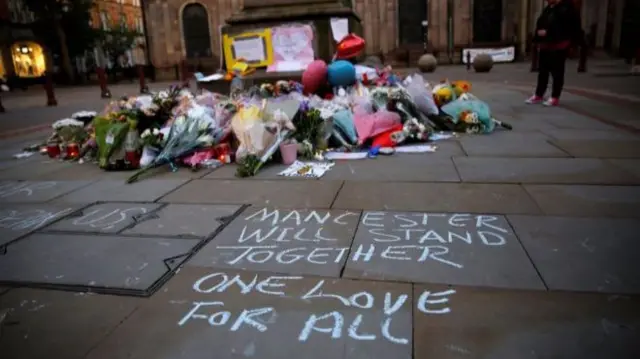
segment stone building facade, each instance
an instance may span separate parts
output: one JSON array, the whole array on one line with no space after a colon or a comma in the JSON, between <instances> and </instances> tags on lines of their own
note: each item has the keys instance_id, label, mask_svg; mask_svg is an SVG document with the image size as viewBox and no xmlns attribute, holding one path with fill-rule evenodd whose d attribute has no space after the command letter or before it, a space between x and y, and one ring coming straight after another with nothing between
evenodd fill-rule
<instances>
[{"instance_id":1,"label":"stone building facade","mask_svg":"<svg viewBox=\"0 0 640 359\"><path fill-rule=\"evenodd\" d=\"M383 54L389 57L400 51L422 51L424 47L424 32L423 22L427 21L428 48L441 58L460 61L460 49L467 47L480 47L512 44L516 46L518 51L525 51L527 39L533 28L535 20L543 8L546 0L352 0L351 5L362 21L367 52L371 54ZM242 9L242 0L147 0L145 6L151 64L159 68L165 68L173 66L182 60L197 57L199 62L219 60L221 52L220 28L231 14ZM607 31L613 39L609 42L619 43L621 16L626 3L638 0L573 0L582 3L583 23L586 29L595 18L604 16L602 3L614 4L610 21L615 29ZM598 45L604 46L605 26L600 26L597 30ZM195 46L199 51L189 50Z\"/></svg>"},{"instance_id":2,"label":"stone building facade","mask_svg":"<svg viewBox=\"0 0 640 359\"><path fill-rule=\"evenodd\" d=\"M138 31L142 33L144 29L141 2L140 0L94 0L94 6L91 15L92 24L97 28L107 30L115 26L125 25L129 29Z\"/></svg>"}]
</instances>

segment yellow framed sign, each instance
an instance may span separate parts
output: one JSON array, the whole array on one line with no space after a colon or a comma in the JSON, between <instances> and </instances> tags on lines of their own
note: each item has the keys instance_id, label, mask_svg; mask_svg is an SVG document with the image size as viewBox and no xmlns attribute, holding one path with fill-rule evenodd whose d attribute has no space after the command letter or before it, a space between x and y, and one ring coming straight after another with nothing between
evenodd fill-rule
<instances>
[{"instance_id":1,"label":"yellow framed sign","mask_svg":"<svg viewBox=\"0 0 640 359\"><path fill-rule=\"evenodd\" d=\"M227 69L231 69L240 58L251 67L265 67L269 65L273 62L273 52L271 30L266 29L261 31L249 32L231 36L225 34L223 38L223 43L226 65Z\"/></svg>"}]
</instances>

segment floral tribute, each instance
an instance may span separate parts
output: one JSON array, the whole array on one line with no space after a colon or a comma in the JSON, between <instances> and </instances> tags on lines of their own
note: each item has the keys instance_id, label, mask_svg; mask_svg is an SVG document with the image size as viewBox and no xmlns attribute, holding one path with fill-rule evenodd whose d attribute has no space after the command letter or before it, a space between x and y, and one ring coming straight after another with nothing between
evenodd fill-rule
<instances>
[{"instance_id":1,"label":"floral tribute","mask_svg":"<svg viewBox=\"0 0 640 359\"><path fill-rule=\"evenodd\" d=\"M472 85L465 81L429 83L418 73L403 78L392 72L390 66L378 69L362 66L350 73L349 62L337 60L335 64L315 66L312 88L293 81L279 81L245 89L242 78L233 78L232 92L227 95L200 90L196 94L178 85L156 93L123 98L111 102L100 112L82 111L54 122L52 134L39 148L42 153L63 160L94 163L106 171L135 170L126 182L133 183L153 174L161 166L177 172L181 166L196 170L203 168L212 168L235 163L237 177L255 176L264 166L281 161L292 167L280 174L312 176L300 169L319 168L318 173L324 173L332 167L330 159L373 158L380 154L392 154L396 152L431 152L422 144L454 136L442 133L487 134L499 128L511 129L510 125L496 120L492 115L488 104L471 94Z\"/></svg>"}]
</instances>

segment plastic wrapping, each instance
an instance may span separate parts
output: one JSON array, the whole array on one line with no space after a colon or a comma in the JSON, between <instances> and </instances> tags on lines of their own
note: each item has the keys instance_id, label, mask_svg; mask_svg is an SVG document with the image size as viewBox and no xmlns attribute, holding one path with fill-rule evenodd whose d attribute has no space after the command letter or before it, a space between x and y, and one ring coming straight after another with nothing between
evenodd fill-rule
<instances>
[{"instance_id":1,"label":"plastic wrapping","mask_svg":"<svg viewBox=\"0 0 640 359\"><path fill-rule=\"evenodd\" d=\"M425 84L424 80L421 75L415 74L410 77L407 85L406 86L406 90L411 97L417 109L427 116L436 115L440 112L435 102L433 96L433 90L430 85Z\"/></svg>"}]
</instances>

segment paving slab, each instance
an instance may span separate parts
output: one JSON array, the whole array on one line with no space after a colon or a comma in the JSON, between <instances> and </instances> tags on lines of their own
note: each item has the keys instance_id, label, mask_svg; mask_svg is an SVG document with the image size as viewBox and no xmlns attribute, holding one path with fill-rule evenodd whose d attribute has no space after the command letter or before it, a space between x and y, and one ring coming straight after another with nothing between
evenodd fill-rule
<instances>
[{"instance_id":1,"label":"paving slab","mask_svg":"<svg viewBox=\"0 0 640 359\"><path fill-rule=\"evenodd\" d=\"M107 236L36 233L6 246L6 253L0 256L0 282L22 285L64 287L69 289L100 291L110 293L119 293L145 295L154 291L156 284L160 284L186 257L200 241L189 239L134 238Z\"/></svg>"},{"instance_id":2,"label":"paving slab","mask_svg":"<svg viewBox=\"0 0 640 359\"><path fill-rule=\"evenodd\" d=\"M378 177L383 178L378 180L418 181L437 181L456 182L460 180L455 169L448 160L453 156L465 156L464 152L456 140L443 140L431 143L437 146L436 152L421 154L396 154L392 156L380 156L376 159L336 161L336 165L322 177L322 180L341 180L353 178L359 180L377 180ZM279 173L289 167L278 163L272 163L265 167L254 177L243 179L243 181L252 180L267 180L271 179L295 181L300 180L309 181L309 179L279 176ZM237 166L231 164L214 170L203 178L207 179L238 179L235 175ZM434 166L439 168L439 171L433 171ZM417 171L416 168L423 168Z\"/></svg>"},{"instance_id":3,"label":"paving slab","mask_svg":"<svg viewBox=\"0 0 640 359\"><path fill-rule=\"evenodd\" d=\"M509 158L487 157L454 157L454 162L464 182L493 183L578 184L640 184L640 179L627 172L599 159L583 158Z\"/></svg>"},{"instance_id":4,"label":"paving slab","mask_svg":"<svg viewBox=\"0 0 640 359\"><path fill-rule=\"evenodd\" d=\"M38 177L42 180L58 181L62 181L76 179L86 180L105 179L113 179L123 181L127 179L134 172L128 171L107 171L100 169L97 163L88 162L84 163L70 163L65 168L43 174Z\"/></svg>"},{"instance_id":5,"label":"paving slab","mask_svg":"<svg viewBox=\"0 0 640 359\"><path fill-rule=\"evenodd\" d=\"M51 200L87 186L92 183L89 181L0 181L0 203L32 203L47 202Z\"/></svg>"},{"instance_id":6,"label":"paving slab","mask_svg":"<svg viewBox=\"0 0 640 359\"><path fill-rule=\"evenodd\" d=\"M428 312L447 306L439 304L427 305L425 314L414 307L410 285L403 284L284 276L246 272L218 272L187 267L139 309L88 355L86 359L143 359L152 358L175 359L179 358L202 359L262 358L267 359L296 358L391 358L410 359L412 355L412 312L418 312L418 316L433 316Z\"/></svg>"},{"instance_id":7,"label":"paving slab","mask_svg":"<svg viewBox=\"0 0 640 359\"><path fill-rule=\"evenodd\" d=\"M41 157L38 155L33 155L38 157L33 160L24 162L16 166L11 166L7 169L1 172L0 173L0 179L5 180L40 180L42 176L52 172L60 171L66 169L72 168L73 164L66 162L45 157Z\"/></svg>"},{"instance_id":8,"label":"paving slab","mask_svg":"<svg viewBox=\"0 0 640 359\"><path fill-rule=\"evenodd\" d=\"M569 157L568 154L557 147L549 143L550 138L540 133L497 132L490 135L482 136L474 135L461 137L459 141L464 149L468 156L486 156L509 157Z\"/></svg>"},{"instance_id":9,"label":"paving slab","mask_svg":"<svg viewBox=\"0 0 640 359\"><path fill-rule=\"evenodd\" d=\"M640 230L640 220L634 219L582 218L524 216L509 216L508 218L520 240L550 290L584 291L618 293L640 293L640 274L637 269L640 258L640 242L637 237Z\"/></svg>"},{"instance_id":10,"label":"paving slab","mask_svg":"<svg viewBox=\"0 0 640 359\"><path fill-rule=\"evenodd\" d=\"M349 256L343 277L352 278L412 282L513 288L546 289L504 216L494 215L486 215L404 212L367 212L363 213Z\"/></svg>"},{"instance_id":11,"label":"paving slab","mask_svg":"<svg viewBox=\"0 0 640 359\"><path fill-rule=\"evenodd\" d=\"M110 233L115 234L132 225L138 221L159 208L161 204L145 203L102 203L90 206L82 210L76 212L64 219L59 221L52 225L44 229L48 232L61 232L94 233Z\"/></svg>"},{"instance_id":12,"label":"paving slab","mask_svg":"<svg viewBox=\"0 0 640 359\"><path fill-rule=\"evenodd\" d=\"M293 208L329 208L339 190L342 185L342 181L321 181L311 180L307 181L257 180L239 180L194 180L177 190L162 198L160 202L178 203L249 204Z\"/></svg>"},{"instance_id":13,"label":"paving slab","mask_svg":"<svg viewBox=\"0 0 640 359\"><path fill-rule=\"evenodd\" d=\"M523 188L517 185L485 184L411 183L381 183L346 181L334 203L333 208L340 209L348 209L418 211L458 212L489 213L505 213L538 214L540 210Z\"/></svg>"},{"instance_id":14,"label":"paving slab","mask_svg":"<svg viewBox=\"0 0 640 359\"><path fill-rule=\"evenodd\" d=\"M331 170L326 173L321 180L374 181L426 182L460 182L460 178L451 158L439 157L431 157L431 154L397 154L392 156L380 156L375 159L368 159L348 161L338 161Z\"/></svg>"},{"instance_id":15,"label":"paving slab","mask_svg":"<svg viewBox=\"0 0 640 359\"><path fill-rule=\"evenodd\" d=\"M497 120L502 120L512 125L513 127L512 133L543 133L547 134L552 131L557 130L559 128L548 122L539 117L534 118L521 116L519 113L510 113L506 115L494 112L492 107L492 112Z\"/></svg>"},{"instance_id":16,"label":"paving slab","mask_svg":"<svg viewBox=\"0 0 640 359\"><path fill-rule=\"evenodd\" d=\"M608 159L607 162L608 162L636 176L636 177L640 177L640 159Z\"/></svg>"},{"instance_id":17,"label":"paving slab","mask_svg":"<svg viewBox=\"0 0 640 359\"><path fill-rule=\"evenodd\" d=\"M214 268L228 268L254 270L279 273L300 274L339 277L347 257L360 215L359 211L324 210L314 209L284 209L261 207L249 207L210 242L206 245L188 262L188 266L198 266Z\"/></svg>"},{"instance_id":18,"label":"paving slab","mask_svg":"<svg viewBox=\"0 0 640 359\"><path fill-rule=\"evenodd\" d=\"M577 113L569 109L563 108L544 108L541 106L526 106L526 113L524 118L540 118L558 128L563 129L603 130L616 130L615 127L595 119Z\"/></svg>"},{"instance_id":19,"label":"paving slab","mask_svg":"<svg viewBox=\"0 0 640 359\"><path fill-rule=\"evenodd\" d=\"M637 309L640 304L638 297L553 292L476 289L458 287L450 288L424 287L416 284L414 298L427 290L456 290L447 299L446 305L451 309L446 315L424 316L414 316L414 359L446 359L481 358L503 359L524 358L576 358L595 359L610 358L631 359L640 357L640 348L637 344L640 325L640 315ZM434 303L442 298L433 297L426 299Z\"/></svg>"},{"instance_id":20,"label":"paving slab","mask_svg":"<svg viewBox=\"0 0 640 359\"><path fill-rule=\"evenodd\" d=\"M594 158L640 158L640 141L604 140L553 140L552 143L565 151L575 157Z\"/></svg>"},{"instance_id":21,"label":"paving slab","mask_svg":"<svg viewBox=\"0 0 640 359\"><path fill-rule=\"evenodd\" d=\"M92 183L91 185L57 199L57 201L68 203L90 203L102 201L125 202L153 202L163 196L188 182L188 179L147 179L131 184L126 184L124 180L105 179Z\"/></svg>"},{"instance_id":22,"label":"paving slab","mask_svg":"<svg viewBox=\"0 0 640 359\"><path fill-rule=\"evenodd\" d=\"M41 158L34 157L35 155L27 158L17 159L12 156L20 152L13 149L6 150L4 149L0 151L0 171L5 171L9 169L24 165L26 164L35 163L39 160L41 160Z\"/></svg>"},{"instance_id":23,"label":"paving slab","mask_svg":"<svg viewBox=\"0 0 640 359\"><path fill-rule=\"evenodd\" d=\"M27 204L3 204L0 210L0 246L1 246L36 230L42 228L55 221L77 210L79 206L69 205L37 204L25 205Z\"/></svg>"},{"instance_id":24,"label":"paving slab","mask_svg":"<svg viewBox=\"0 0 640 359\"><path fill-rule=\"evenodd\" d=\"M237 169L237 165L233 163L232 164L228 164L221 167L217 168L209 173L202 178L205 179L214 179L218 180L222 179L229 180L239 180L239 178L235 176ZM270 168L275 165L265 166L258 174L259 177L263 171L274 171ZM251 180L256 178L252 177L243 179L244 180Z\"/></svg>"},{"instance_id":25,"label":"paving slab","mask_svg":"<svg viewBox=\"0 0 640 359\"><path fill-rule=\"evenodd\" d=\"M611 141L620 140L637 140L640 138L638 135L622 130L600 130L578 129L562 129L556 128L551 130L547 129L543 129L540 131L557 140L571 140L576 141L607 140Z\"/></svg>"},{"instance_id":26,"label":"paving slab","mask_svg":"<svg viewBox=\"0 0 640 359\"><path fill-rule=\"evenodd\" d=\"M134 171L105 171L99 168L97 164L88 162L81 164L72 162L72 166L59 171L49 172L38 177L44 180L58 180L81 179L108 179L124 181L136 172ZM147 175L140 178L140 182L152 179L165 179L172 180L179 179L195 179L200 178L212 171L209 169L203 169L196 171L186 168L179 168L177 172L172 172L168 166L163 166L152 171Z\"/></svg>"},{"instance_id":27,"label":"paving slab","mask_svg":"<svg viewBox=\"0 0 640 359\"><path fill-rule=\"evenodd\" d=\"M134 311L139 302L136 298L65 292L27 289L15 289L0 297L0 314L4 310L7 315L0 327L0 351L3 359L31 359L52 358L81 359L117 326Z\"/></svg>"},{"instance_id":28,"label":"paving slab","mask_svg":"<svg viewBox=\"0 0 640 359\"><path fill-rule=\"evenodd\" d=\"M238 205L195 205L169 204L150 215L145 216L136 222L135 225L123 231L122 234L129 235L155 236L176 237L193 237L203 239L210 237L220 228L231 220L236 212L242 207Z\"/></svg>"},{"instance_id":29,"label":"paving slab","mask_svg":"<svg viewBox=\"0 0 640 359\"><path fill-rule=\"evenodd\" d=\"M524 187L540 207L545 214L562 216L629 217L640 218L640 186L594 186L572 185L525 185Z\"/></svg>"}]
</instances>

